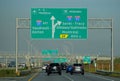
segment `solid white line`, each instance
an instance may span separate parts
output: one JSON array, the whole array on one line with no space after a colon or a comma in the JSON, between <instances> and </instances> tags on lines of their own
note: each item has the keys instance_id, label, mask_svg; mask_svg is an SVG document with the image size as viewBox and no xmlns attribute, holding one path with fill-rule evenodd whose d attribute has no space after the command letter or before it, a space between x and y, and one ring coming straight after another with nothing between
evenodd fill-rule
<instances>
[{"instance_id":1,"label":"solid white line","mask_svg":"<svg viewBox=\"0 0 120 81\"><path fill-rule=\"evenodd\" d=\"M69 77L64 75L63 77L64 77L71 81L75 81Z\"/></svg>"},{"instance_id":2,"label":"solid white line","mask_svg":"<svg viewBox=\"0 0 120 81\"><path fill-rule=\"evenodd\" d=\"M89 75L85 75L88 76L97 77L98 78L110 81L114 81L114 80L102 77L96 75L96 76Z\"/></svg>"}]
</instances>

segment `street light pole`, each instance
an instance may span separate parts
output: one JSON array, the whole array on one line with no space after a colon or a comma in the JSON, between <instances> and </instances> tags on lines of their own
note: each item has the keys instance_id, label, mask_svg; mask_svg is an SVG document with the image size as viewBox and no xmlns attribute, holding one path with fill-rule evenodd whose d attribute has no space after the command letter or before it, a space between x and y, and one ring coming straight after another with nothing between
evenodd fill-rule
<instances>
[{"instance_id":1,"label":"street light pole","mask_svg":"<svg viewBox=\"0 0 120 81\"><path fill-rule=\"evenodd\" d=\"M114 62L113 49L113 18L111 24L112 25L111 28L112 26L111 31L111 71L114 72Z\"/></svg>"},{"instance_id":2,"label":"street light pole","mask_svg":"<svg viewBox=\"0 0 120 81\"><path fill-rule=\"evenodd\" d=\"M26 41L28 45L28 49L27 62L28 68L30 71L31 67L30 69L31 64L30 60L31 62L31 57L32 53L31 55L32 51L32 45L30 41L26 40Z\"/></svg>"},{"instance_id":3,"label":"street light pole","mask_svg":"<svg viewBox=\"0 0 120 81\"><path fill-rule=\"evenodd\" d=\"M16 73L18 73L18 18L16 18Z\"/></svg>"}]
</instances>

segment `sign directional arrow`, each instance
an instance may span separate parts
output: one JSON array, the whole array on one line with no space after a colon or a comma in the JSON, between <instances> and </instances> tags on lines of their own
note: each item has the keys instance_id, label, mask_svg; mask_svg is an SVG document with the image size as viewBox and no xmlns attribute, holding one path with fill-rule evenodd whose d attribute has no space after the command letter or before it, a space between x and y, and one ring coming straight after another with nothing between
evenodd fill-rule
<instances>
[{"instance_id":1,"label":"sign directional arrow","mask_svg":"<svg viewBox=\"0 0 120 81\"><path fill-rule=\"evenodd\" d=\"M62 22L60 21L56 21L58 22L54 25L56 28L57 25L61 25Z\"/></svg>"},{"instance_id":2,"label":"sign directional arrow","mask_svg":"<svg viewBox=\"0 0 120 81\"><path fill-rule=\"evenodd\" d=\"M57 25L61 25L62 22L60 21L56 21L58 22L54 24L55 18L54 16L51 17L52 23L52 38L54 38L55 29Z\"/></svg>"},{"instance_id":3,"label":"sign directional arrow","mask_svg":"<svg viewBox=\"0 0 120 81\"><path fill-rule=\"evenodd\" d=\"M52 23L52 27L53 29L55 17L53 16L51 17Z\"/></svg>"}]
</instances>

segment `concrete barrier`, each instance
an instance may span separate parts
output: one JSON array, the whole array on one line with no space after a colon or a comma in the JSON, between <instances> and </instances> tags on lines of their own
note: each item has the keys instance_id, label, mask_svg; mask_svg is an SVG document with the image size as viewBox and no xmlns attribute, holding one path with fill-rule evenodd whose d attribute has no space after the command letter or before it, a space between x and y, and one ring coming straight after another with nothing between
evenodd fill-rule
<instances>
[{"instance_id":1,"label":"concrete barrier","mask_svg":"<svg viewBox=\"0 0 120 81\"><path fill-rule=\"evenodd\" d=\"M96 70L96 73L101 74L106 74L107 75L112 74L116 74L120 75L120 72L112 72L104 70Z\"/></svg>"},{"instance_id":2,"label":"concrete barrier","mask_svg":"<svg viewBox=\"0 0 120 81\"><path fill-rule=\"evenodd\" d=\"M108 75L112 73L113 72L102 70L96 70L96 73L100 74L104 74Z\"/></svg>"}]
</instances>

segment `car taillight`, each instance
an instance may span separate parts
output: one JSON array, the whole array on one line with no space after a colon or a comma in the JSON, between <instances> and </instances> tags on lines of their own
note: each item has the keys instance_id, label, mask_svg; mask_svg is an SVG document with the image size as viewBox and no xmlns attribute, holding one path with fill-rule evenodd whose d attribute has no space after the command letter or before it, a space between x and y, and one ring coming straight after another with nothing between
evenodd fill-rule
<instances>
[{"instance_id":1,"label":"car taillight","mask_svg":"<svg viewBox=\"0 0 120 81\"><path fill-rule=\"evenodd\" d=\"M82 70L84 67L85 66L81 66Z\"/></svg>"},{"instance_id":2,"label":"car taillight","mask_svg":"<svg viewBox=\"0 0 120 81\"><path fill-rule=\"evenodd\" d=\"M51 67L49 66L45 67L48 69Z\"/></svg>"},{"instance_id":3,"label":"car taillight","mask_svg":"<svg viewBox=\"0 0 120 81\"><path fill-rule=\"evenodd\" d=\"M60 69L61 69L61 66L56 66Z\"/></svg>"},{"instance_id":4,"label":"car taillight","mask_svg":"<svg viewBox=\"0 0 120 81\"><path fill-rule=\"evenodd\" d=\"M73 69L75 69L75 66L73 66Z\"/></svg>"}]
</instances>

